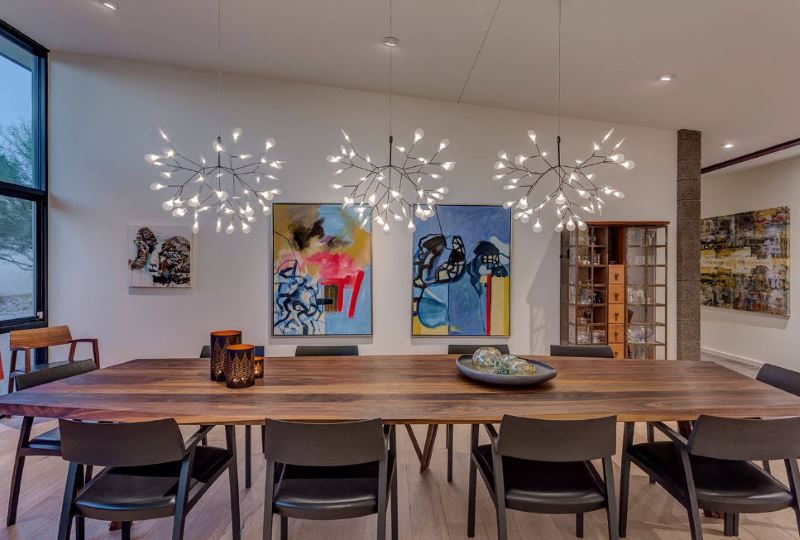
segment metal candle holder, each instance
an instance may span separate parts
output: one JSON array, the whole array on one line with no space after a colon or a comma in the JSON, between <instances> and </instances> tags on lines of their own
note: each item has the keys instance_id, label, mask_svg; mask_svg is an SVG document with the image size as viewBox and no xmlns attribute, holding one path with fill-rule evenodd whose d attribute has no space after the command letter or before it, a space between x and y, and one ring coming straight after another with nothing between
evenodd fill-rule
<instances>
[{"instance_id":1,"label":"metal candle holder","mask_svg":"<svg viewBox=\"0 0 800 540\"><path fill-rule=\"evenodd\" d=\"M225 347L224 373L226 384L228 388L245 388L253 385L255 381L255 365L254 346L247 344L233 344Z\"/></svg>"},{"instance_id":2,"label":"metal candle holder","mask_svg":"<svg viewBox=\"0 0 800 540\"><path fill-rule=\"evenodd\" d=\"M218 382L225 382L224 368L225 358L225 349L228 345L241 344L242 340L242 332L238 330L221 330L210 333L210 380Z\"/></svg>"}]
</instances>

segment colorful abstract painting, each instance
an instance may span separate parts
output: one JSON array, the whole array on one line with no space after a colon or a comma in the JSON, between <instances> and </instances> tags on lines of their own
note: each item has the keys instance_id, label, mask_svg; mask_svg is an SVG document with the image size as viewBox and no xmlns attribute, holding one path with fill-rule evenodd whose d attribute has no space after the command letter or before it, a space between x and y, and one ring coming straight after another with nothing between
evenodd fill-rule
<instances>
[{"instance_id":1,"label":"colorful abstract painting","mask_svg":"<svg viewBox=\"0 0 800 540\"><path fill-rule=\"evenodd\" d=\"M338 204L273 204L273 336L296 335L372 335L372 285L371 230L369 221L363 230L353 208L344 208Z\"/></svg>"},{"instance_id":2,"label":"colorful abstract painting","mask_svg":"<svg viewBox=\"0 0 800 540\"><path fill-rule=\"evenodd\" d=\"M426 221L419 221L413 236L413 277L412 336L508 336L510 324L510 266L511 217L510 210L498 206L456 205L437 205L435 215Z\"/></svg>"},{"instance_id":3,"label":"colorful abstract painting","mask_svg":"<svg viewBox=\"0 0 800 540\"><path fill-rule=\"evenodd\" d=\"M789 243L790 211L788 207L779 207L769 209L703 219L701 231L701 298L703 305L717 307L789 316L790 304L790 285L789 276L790 264Z\"/></svg>"},{"instance_id":4,"label":"colorful abstract painting","mask_svg":"<svg viewBox=\"0 0 800 540\"><path fill-rule=\"evenodd\" d=\"M167 287L191 287L192 232L190 227L180 226L152 226L130 225L128 237L128 256L129 286L154 288Z\"/></svg>"}]
</instances>

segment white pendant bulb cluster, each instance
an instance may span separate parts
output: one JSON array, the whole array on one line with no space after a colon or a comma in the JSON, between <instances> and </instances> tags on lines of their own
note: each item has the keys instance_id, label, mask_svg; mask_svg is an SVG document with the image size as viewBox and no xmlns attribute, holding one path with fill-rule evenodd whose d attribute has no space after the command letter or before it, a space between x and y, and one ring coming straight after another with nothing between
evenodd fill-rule
<instances>
[{"instance_id":1,"label":"white pendant bulb cluster","mask_svg":"<svg viewBox=\"0 0 800 540\"><path fill-rule=\"evenodd\" d=\"M561 27L562 17L561 0L559 0L558 9L558 117L559 127L556 142L556 155L548 158L548 152L540 150L536 134L532 129L527 132L528 137L535 147L535 153L519 154L512 159L505 151L498 152L498 159L495 163L493 180L506 182L502 189L512 192L522 192L519 197L504 203L504 207L513 209L513 218L526 224L535 219L532 228L534 232L541 232L543 228L539 213L549 204L554 208L557 220L555 231L560 232L565 228L570 231L587 228L583 215L601 215L608 198L625 198L624 193L610 185L599 186L595 169L600 166L613 165L629 170L635 168L635 162L627 159L620 151L624 138L613 144L609 142L614 130L609 130L599 143L594 141L591 154L586 159L575 159L575 165L561 163Z\"/></svg>"},{"instance_id":2,"label":"white pendant bulb cluster","mask_svg":"<svg viewBox=\"0 0 800 540\"><path fill-rule=\"evenodd\" d=\"M230 234L239 228L245 235L251 231L251 223L255 221L257 209L265 215L270 213L272 199L282 191L273 185L277 178L271 173L282 168L285 162L269 158L268 153L275 145L274 139L267 137L261 157L255 158L251 153L235 150L243 132L237 127L232 133L230 146L219 136L211 144L216 157L209 164L202 154L196 159L191 159L173 149L171 145L164 149L161 154L147 154L145 158L147 162L161 169L162 181L152 183L150 187L153 191L171 190L170 198L162 203L162 208L179 219L191 213L194 218L192 229L196 234L199 230L199 216L206 211L213 211L217 214L216 231ZM159 133L166 143L170 144L170 139L163 129L159 129Z\"/></svg>"},{"instance_id":3,"label":"white pendant bulb cluster","mask_svg":"<svg viewBox=\"0 0 800 540\"><path fill-rule=\"evenodd\" d=\"M162 208L178 219L191 214L194 219L192 229L196 234L199 230L199 218L205 212L216 213L216 233L224 231L229 234L239 230L246 234L251 232L257 213L269 214L271 210L271 201L283 192L275 186L276 171L282 169L285 162L269 157L269 152L276 145L274 138L266 138L263 148L256 153L245 151L241 144L242 131L239 127L232 130L230 142L222 140L221 120L218 134L211 143L212 157L208 162L202 153L196 158L191 158L175 150L168 135L161 127L157 130L167 146L159 153L145 154L145 161L160 169L161 180L150 184L153 191L170 190L170 198L162 203ZM222 86L221 63L221 39L222 1L218 0L218 60L217 79L218 107L221 115Z\"/></svg>"},{"instance_id":4,"label":"white pendant bulb cluster","mask_svg":"<svg viewBox=\"0 0 800 540\"><path fill-rule=\"evenodd\" d=\"M440 159L440 155L449 145L449 139L442 139L435 150L427 158L419 153L419 144L425 135L421 127L415 130L412 142L407 146L394 146L392 131L392 50L399 45L399 40L391 35L392 27L392 4L389 0L389 35L384 40L389 56L389 81L388 90L389 118L388 153L387 162L382 164L375 163L368 154L362 154L358 151L345 130L341 130L343 140L338 153L327 156L327 161L336 167L334 175L350 174L354 179L347 183L335 183L330 186L336 190L344 190L342 207L354 207L363 228L372 220L386 233L390 232L392 223L403 224L409 232L415 229L414 218L424 221L435 215L435 205L443 200L449 190L445 185L431 189L424 187L425 180L439 180L447 172L453 170L455 162ZM397 161L393 160L395 151L399 153Z\"/></svg>"}]
</instances>

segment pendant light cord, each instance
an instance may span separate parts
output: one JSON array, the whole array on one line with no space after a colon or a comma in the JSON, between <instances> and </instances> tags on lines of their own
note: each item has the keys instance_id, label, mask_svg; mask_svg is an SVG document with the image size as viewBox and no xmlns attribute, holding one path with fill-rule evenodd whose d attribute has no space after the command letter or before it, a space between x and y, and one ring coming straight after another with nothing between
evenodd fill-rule
<instances>
[{"instance_id":1,"label":"pendant light cord","mask_svg":"<svg viewBox=\"0 0 800 540\"><path fill-rule=\"evenodd\" d=\"M392 147L393 143L392 122L392 95L393 91L392 80L392 57L394 46L386 46L389 50L388 75L388 123L389 139L388 156L389 168L388 172L389 176L389 183L391 186L392 164ZM392 0L388 0L388 37L394 37L392 33Z\"/></svg>"},{"instance_id":2,"label":"pendant light cord","mask_svg":"<svg viewBox=\"0 0 800 540\"><path fill-rule=\"evenodd\" d=\"M561 154L560 150L561 140L561 69L561 52L562 30L562 0L558 0L558 33L557 56L557 112L558 116L557 137L557 159L558 167L561 168Z\"/></svg>"}]
</instances>

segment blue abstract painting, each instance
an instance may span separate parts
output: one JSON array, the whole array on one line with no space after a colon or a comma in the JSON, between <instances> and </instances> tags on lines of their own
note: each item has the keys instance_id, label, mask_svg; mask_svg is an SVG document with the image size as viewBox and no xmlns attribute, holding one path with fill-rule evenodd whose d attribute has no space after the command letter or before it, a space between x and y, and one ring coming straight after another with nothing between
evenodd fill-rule
<instances>
[{"instance_id":1,"label":"blue abstract painting","mask_svg":"<svg viewBox=\"0 0 800 540\"><path fill-rule=\"evenodd\" d=\"M413 240L413 267L412 336L508 336L510 327L510 268L511 212L501 206L465 205L437 205L435 215L425 221L417 222Z\"/></svg>"}]
</instances>

